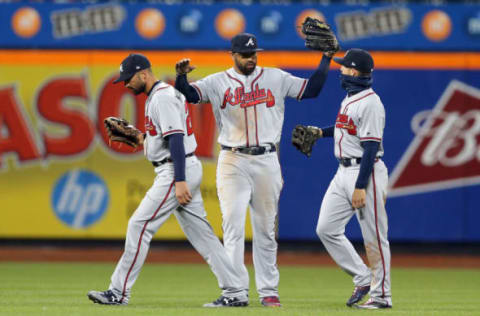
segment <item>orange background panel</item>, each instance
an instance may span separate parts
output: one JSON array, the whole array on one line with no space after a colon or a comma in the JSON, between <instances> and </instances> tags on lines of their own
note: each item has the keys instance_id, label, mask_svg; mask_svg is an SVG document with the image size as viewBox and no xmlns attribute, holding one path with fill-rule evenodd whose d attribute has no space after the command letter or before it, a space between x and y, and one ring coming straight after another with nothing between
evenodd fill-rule
<instances>
[{"instance_id":1,"label":"orange background panel","mask_svg":"<svg viewBox=\"0 0 480 316\"><path fill-rule=\"evenodd\" d=\"M375 62L375 69L470 69L475 70L480 68L480 53L466 52L445 53L441 52L372 52ZM7 65L19 64L24 65L32 64L57 65L86 65L90 64L119 65L121 61L130 51L103 51L99 50L77 51L45 50L0 50L0 64ZM192 64L199 66L207 66L231 64L231 55L225 51L139 51L148 57L153 65L174 65L179 59L188 57L192 59ZM288 68L315 68L318 64L321 57L320 53L309 51L277 51L273 52L259 52L259 65L272 66ZM338 68L338 64L332 63L332 68ZM336 56L341 57L345 52L339 52Z\"/></svg>"}]
</instances>

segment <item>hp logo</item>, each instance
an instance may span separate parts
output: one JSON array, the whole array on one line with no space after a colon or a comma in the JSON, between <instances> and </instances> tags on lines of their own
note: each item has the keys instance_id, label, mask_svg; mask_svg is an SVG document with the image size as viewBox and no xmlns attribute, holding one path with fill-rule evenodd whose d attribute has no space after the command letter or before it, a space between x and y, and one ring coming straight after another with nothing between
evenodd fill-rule
<instances>
[{"instance_id":1,"label":"hp logo","mask_svg":"<svg viewBox=\"0 0 480 316\"><path fill-rule=\"evenodd\" d=\"M100 219L104 213L109 203L109 193L104 181L94 173L86 170L73 170L64 174L56 183L52 193L52 205L56 215L62 222L74 228L86 228L90 226Z\"/></svg>"}]
</instances>

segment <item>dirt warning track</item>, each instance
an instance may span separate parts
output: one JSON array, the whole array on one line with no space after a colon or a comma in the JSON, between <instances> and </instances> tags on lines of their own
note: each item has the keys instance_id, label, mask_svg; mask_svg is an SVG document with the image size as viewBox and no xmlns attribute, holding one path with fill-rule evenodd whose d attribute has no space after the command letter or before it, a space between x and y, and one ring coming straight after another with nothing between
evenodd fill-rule
<instances>
[{"instance_id":1,"label":"dirt warning track","mask_svg":"<svg viewBox=\"0 0 480 316\"><path fill-rule=\"evenodd\" d=\"M2 246L0 249L0 262L117 262L122 253L122 248L90 247L75 247L69 248L65 247L37 246L18 247L10 246ZM392 267L423 267L446 268L480 268L480 256L463 254L418 254L398 253L392 252ZM167 249L155 247L151 249L147 258L147 263L204 263L203 258L196 252L192 249ZM299 251L279 251L278 256L278 265L336 265L327 253L321 252ZM246 263L252 263L252 256L250 251L246 251L245 258Z\"/></svg>"}]
</instances>

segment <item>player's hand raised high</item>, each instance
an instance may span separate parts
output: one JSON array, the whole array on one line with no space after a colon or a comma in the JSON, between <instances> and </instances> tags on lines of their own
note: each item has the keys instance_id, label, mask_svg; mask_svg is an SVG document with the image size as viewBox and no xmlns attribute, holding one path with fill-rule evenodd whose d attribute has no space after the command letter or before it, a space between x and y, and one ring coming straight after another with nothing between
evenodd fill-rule
<instances>
[{"instance_id":1,"label":"player's hand raised high","mask_svg":"<svg viewBox=\"0 0 480 316\"><path fill-rule=\"evenodd\" d=\"M194 70L196 67L192 65L190 65L190 60L189 58L185 58L177 62L175 67L177 75L183 75L188 73Z\"/></svg>"}]
</instances>

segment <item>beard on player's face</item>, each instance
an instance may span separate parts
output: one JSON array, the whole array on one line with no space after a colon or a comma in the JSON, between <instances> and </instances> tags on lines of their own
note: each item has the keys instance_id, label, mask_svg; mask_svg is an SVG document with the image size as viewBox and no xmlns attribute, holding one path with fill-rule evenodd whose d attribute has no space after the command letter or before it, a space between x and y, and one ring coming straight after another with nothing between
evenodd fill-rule
<instances>
[{"instance_id":1,"label":"beard on player's face","mask_svg":"<svg viewBox=\"0 0 480 316\"><path fill-rule=\"evenodd\" d=\"M138 95L144 92L146 87L146 86L145 82L141 82L137 87L133 87L131 88L132 92L136 95Z\"/></svg>"},{"instance_id":2,"label":"beard on player's face","mask_svg":"<svg viewBox=\"0 0 480 316\"><path fill-rule=\"evenodd\" d=\"M234 61L237 68L243 75L247 76L251 74L255 70L257 62L257 58L256 53L250 54L239 54L237 53L234 57Z\"/></svg>"},{"instance_id":3,"label":"beard on player's face","mask_svg":"<svg viewBox=\"0 0 480 316\"><path fill-rule=\"evenodd\" d=\"M133 92L135 94L133 95L138 95L144 92L145 92L146 84L140 77L141 76L134 75L127 83L127 88Z\"/></svg>"}]
</instances>

